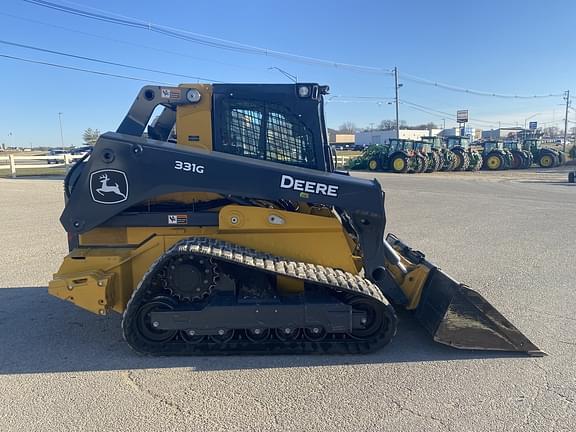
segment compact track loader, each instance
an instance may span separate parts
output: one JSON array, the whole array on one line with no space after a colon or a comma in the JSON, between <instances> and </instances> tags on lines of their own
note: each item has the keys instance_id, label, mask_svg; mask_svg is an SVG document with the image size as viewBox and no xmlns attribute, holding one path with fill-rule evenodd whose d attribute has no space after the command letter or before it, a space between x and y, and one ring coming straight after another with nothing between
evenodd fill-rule
<instances>
[{"instance_id":1,"label":"compact track loader","mask_svg":"<svg viewBox=\"0 0 576 432\"><path fill-rule=\"evenodd\" d=\"M66 205L60 220L68 235L70 252L49 285L49 293L97 314L123 313L122 330L127 343L139 353L163 355L261 354L276 353L367 353L388 344L396 332L395 307L409 309L438 342L459 348L516 351L538 356L543 353L476 292L459 283L390 233L384 241L385 218L383 190L377 180L363 180L335 170L326 132L322 99L329 88L310 83L289 85L223 84L143 87L117 131L102 134L91 153L73 167L65 179ZM157 106L163 107L161 114L147 126Z\"/></svg>"}]
</instances>

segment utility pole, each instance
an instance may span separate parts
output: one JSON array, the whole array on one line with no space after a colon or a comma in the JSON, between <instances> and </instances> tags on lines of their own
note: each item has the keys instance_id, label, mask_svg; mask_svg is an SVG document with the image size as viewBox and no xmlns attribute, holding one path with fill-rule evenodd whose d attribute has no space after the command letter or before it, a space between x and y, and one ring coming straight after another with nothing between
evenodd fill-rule
<instances>
[{"instance_id":1,"label":"utility pole","mask_svg":"<svg viewBox=\"0 0 576 432\"><path fill-rule=\"evenodd\" d=\"M566 101L565 116L565 126L564 135L563 152L566 152L566 146L568 127L568 113L570 102L570 90L567 90L566 93L565 97Z\"/></svg>"},{"instance_id":2,"label":"utility pole","mask_svg":"<svg viewBox=\"0 0 576 432\"><path fill-rule=\"evenodd\" d=\"M398 139L400 138L399 129L399 101L398 90L400 86L399 87L398 80L398 68L394 67L395 89L395 102L396 124L396 138Z\"/></svg>"},{"instance_id":3,"label":"utility pole","mask_svg":"<svg viewBox=\"0 0 576 432\"><path fill-rule=\"evenodd\" d=\"M60 131L61 139L61 147L64 148L63 131L61 118L62 112L58 112L59 120Z\"/></svg>"}]
</instances>

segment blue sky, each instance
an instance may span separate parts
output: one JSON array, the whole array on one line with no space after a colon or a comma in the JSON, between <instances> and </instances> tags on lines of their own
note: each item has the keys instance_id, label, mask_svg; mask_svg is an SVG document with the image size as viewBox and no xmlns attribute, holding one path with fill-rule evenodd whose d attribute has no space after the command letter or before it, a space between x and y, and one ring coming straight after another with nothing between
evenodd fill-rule
<instances>
[{"instance_id":1,"label":"blue sky","mask_svg":"<svg viewBox=\"0 0 576 432\"><path fill-rule=\"evenodd\" d=\"M401 94L400 118L411 124L433 121L451 126L455 124L450 116L416 110L414 105L453 114L458 109L469 109L473 125L485 128L501 125L522 125L529 115L542 124L561 126L564 116L562 96L542 99L507 99L477 96L424 85L402 79L408 74L464 88L507 94L534 95L576 91L575 78L576 64L573 30L576 19L576 2L569 0L551 2L486 0L481 2L443 1L409 1L401 2L367 1L344 2L328 1L228 1L194 2L187 0L169 1L49 0L64 5L125 16L148 22L259 47L338 62L388 69L397 66L400 72ZM0 40L149 68L229 82L290 82L287 78L269 67L277 67L297 76L299 80L330 84L332 96L326 107L328 126L336 127L348 120L362 128L394 117L393 105L360 97L393 98L393 78L386 74L345 69L328 65L314 65L267 56L233 52L174 39L145 30L121 27L47 9L18 0L3 0L0 15ZM3 102L0 106L0 144L27 146L60 145L58 113L62 112L65 145L80 145L82 131L89 127L104 131L115 130L143 82L111 78L16 61L0 57ZM178 83L193 80L105 65L33 51L0 43L0 54L137 77L147 80ZM572 110L569 119L576 122L576 111Z\"/></svg>"}]
</instances>

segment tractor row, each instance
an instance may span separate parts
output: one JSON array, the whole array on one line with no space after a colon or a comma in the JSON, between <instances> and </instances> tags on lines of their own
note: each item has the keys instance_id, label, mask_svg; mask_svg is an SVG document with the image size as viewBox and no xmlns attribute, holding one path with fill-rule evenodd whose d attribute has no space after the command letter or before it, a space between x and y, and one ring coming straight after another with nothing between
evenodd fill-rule
<instances>
[{"instance_id":1,"label":"tractor row","mask_svg":"<svg viewBox=\"0 0 576 432\"><path fill-rule=\"evenodd\" d=\"M349 169L367 169L371 171L390 171L398 173L417 173L441 171L478 171L482 166L482 156L471 148L469 138L457 136L448 137L445 141L438 137L431 137L427 136L418 141L405 139L390 139L388 145L372 145L366 148L361 156L350 161Z\"/></svg>"},{"instance_id":2,"label":"tractor row","mask_svg":"<svg viewBox=\"0 0 576 432\"><path fill-rule=\"evenodd\" d=\"M541 147L541 143L538 139L533 138L526 139L522 142L514 141L507 141L503 142L495 141L486 141L483 145L484 169L491 170L518 169L526 169L531 167L534 163L543 168L550 168L562 165L566 162L566 155L561 151L551 148Z\"/></svg>"},{"instance_id":3,"label":"tractor row","mask_svg":"<svg viewBox=\"0 0 576 432\"><path fill-rule=\"evenodd\" d=\"M565 163L566 157L563 153L551 148L543 148L538 139L526 139L521 143L513 141L508 142L490 141L484 142L482 148L476 149L470 146L469 137L457 136L449 136L444 139L436 136L424 136L419 140L397 139L393 138L385 145L372 145L366 148L361 156L351 160L347 166L351 169L367 169L371 171L390 171L398 173L419 173L441 171L477 171L481 169L490 170L521 169L528 169L535 163L543 168L551 168Z\"/></svg>"}]
</instances>

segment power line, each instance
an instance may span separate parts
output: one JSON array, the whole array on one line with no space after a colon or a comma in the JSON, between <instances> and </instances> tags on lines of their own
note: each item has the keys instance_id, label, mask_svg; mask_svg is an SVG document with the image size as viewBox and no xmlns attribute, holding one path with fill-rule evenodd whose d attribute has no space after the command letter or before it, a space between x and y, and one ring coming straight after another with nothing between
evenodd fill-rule
<instances>
[{"instance_id":1,"label":"power line","mask_svg":"<svg viewBox=\"0 0 576 432\"><path fill-rule=\"evenodd\" d=\"M441 115L450 117L455 119L457 117L453 114L455 113L450 113L442 111L429 107L425 106L412 102L402 99L400 103L404 104L435 112Z\"/></svg>"},{"instance_id":2,"label":"power line","mask_svg":"<svg viewBox=\"0 0 576 432\"><path fill-rule=\"evenodd\" d=\"M448 116L452 121L456 118L453 113L449 113L444 111L436 110L436 109L411 102L405 100L401 100L401 103L413 108L418 108L431 111L437 113L437 115ZM483 123L489 125L503 124L505 125L512 126L512 123L506 123L498 121L484 120L480 119L470 118L469 121L471 123Z\"/></svg>"},{"instance_id":3,"label":"power line","mask_svg":"<svg viewBox=\"0 0 576 432\"><path fill-rule=\"evenodd\" d=\"M221 65L255 70L255 68L241 65L224 62L212 59L209 59L190 55L184 52L178 52L146 45L120 39L108 37L98 34L78 30L67 27L44 22L42 21L23 17L3 12L0 12L0 15L27 22L70 32L100 39L145 49L177 56L177 57L214 63Z\"/></svg>"},{"instance_id":4,"label":"power line","mask_svg":"<svg viewBox=\"0 0 576 432\"><path fill-rule=\"evenodd\" d=\"M453 113L449 113L432 108L421 105L415 103L402 100L402 102L422 108L437 112L441 114L446 116L455 117ZM497 121L485 120L470 118L470 122L477 123L483 123L491 125L494 125L501 122Z\"/></svg>"},{"instance_id":5,"label":"power line","mask_svg":"<svg viewBox=\"0 0 576 432\"><path fill-rule=\"evenodd\" d=\"M403 100L401 100L401 103L406 105L409 108L428 113L428 114L445 117L446 116L453 121L457 120L453 114L442 111L436 110L435 109ZM520 127L516 121L516 123L510 122L493 121L487 120L475 119L470 117L470 123L484 123L490 126L501 125L509 127ZM560 120L552 121L541 121L537 122L541 125L548 124L557 124L564 120Z\"/></svg>"},{"instance_id":6,"label":"power line","mask_svg":"<svg viewBox=\"0 0 576 432\"><path fill-rule=\"evenodd\" d=\"M21 0L27 3L65 13L108 23L151 31L170 37L211 47L244 53L262 55L297 62L331 67L355 71L369 72L389 75L393 75L393 70L388 68L342 63L334 61L268 49L245 44L234 41L218 38L203 34L195 33L184 30L143 21L135 18L112 13L101 9L88 8L100 12L96 13L77 7L72 7L44 0ZM480 96L515 99L529 99L555 97L562 96L562 93L541 95L517 95L469 89L427 79L409 74L404 74L406 80L420 84L457 92ZM65 3L81 6L69 1Z\"/></svg>"},{"instance_id":7,"label":"power line","mask_svg":"<svg viewBox=\"0 0 576 432\"><path fill-rule=\"evenodd\" d=\"M93 70L75 67L53 63L35 60L14 56L4 54L0 54L0 57L3 58L26 62L36 64L44 65L58 68L89 73L103 76L126 79L130 80L150 83L154 83L168 85L174 85L173 83L169 83L165 82L147 79L124 75L116 74Z\"/></svg>"},{"instance_id":8,"label":"power line","mask_svg":"<svg viewBox=\"0 0 576 432\"><path fill-rule=\"evenodd\" d=\"M206 78L175 73L130 65L99 59L62 52L18 43L2 40L0 40L0 44L8 45L16 47L28 49L46 53L89 61L104 64L122 67L137 70L156 73L178 77L189 78L196 80L215 82L221 82Z\"/></svg>"},{"instance_id":9,"label":"power line","mask_svg":"<svg viewBox=\"0 0 576 432\"><path fill-rule=\"evenodd\" d=\"M434 81L408 74L404 73L402 78L407 81L439 88L456 92L480 96L485 96L510 99L534 99L541 98L558 97L563 95L564 93L539 95L519 95L505 94L468 89Z\"/></svg>"},{"instance_id":10,"label":"power line","mask_svg":"<svg viewBox=\"0 0 576 432\"><path fill-rule=\"evenodd\" d=\"M146 22L129 17L115 17L108 12L100 13L94 13L83 9L71 7L43 0L22 0L24 2L73 15L122 26L152 31L169 37L199 44L206 46L238 52L262 55L268 57L273 57L293 61L348 70L367 72L390 75L392 71L382 68L344 63L289 53L243 44L233 41L216 38L210 36Z\"/></svg>"},{"instance_id":11,"label":"power line","mask_svg":"<svg viewBox=\"0 0 576 432\"><path fill-rule=\"evenodd\" d=\"M418 111L423 112L430 115L436 116L439 118L445 119L447 116L449 120L455 120L455 117L452 117L436 113L423 109L408 105L406 106L410 109L412 109ZM401 101L400 103L402 104L403 102Z\"/></svg>"}]
</instances>

